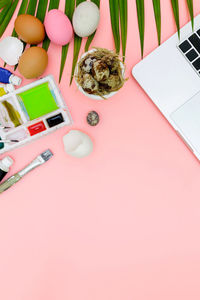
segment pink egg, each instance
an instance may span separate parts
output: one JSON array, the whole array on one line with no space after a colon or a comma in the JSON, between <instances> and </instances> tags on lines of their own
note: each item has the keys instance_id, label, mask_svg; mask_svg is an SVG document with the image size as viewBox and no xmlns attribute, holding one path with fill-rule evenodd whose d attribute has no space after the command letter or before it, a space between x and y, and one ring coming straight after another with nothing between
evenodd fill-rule
<instances>
[{"instance_id":1,"label":"pink egg","mask_svg":"<svg viewBox=\"0 0 200 300\"><path fill-rule=\"evenodd\" d=\"M71 23L69 19L62 11L55 9L53 9L48 12L45 18L44 24L46 32L48 37L51 41L52 42L58 45L63 45L61 46L68 44L71 40L73 36L73 29Z\"/></svg>"}]
</instances>

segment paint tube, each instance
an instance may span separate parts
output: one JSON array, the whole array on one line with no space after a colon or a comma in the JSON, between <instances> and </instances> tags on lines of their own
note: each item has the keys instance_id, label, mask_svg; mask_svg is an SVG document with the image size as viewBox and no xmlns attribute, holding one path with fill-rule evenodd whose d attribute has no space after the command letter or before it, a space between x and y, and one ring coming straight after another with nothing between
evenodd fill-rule
<instances>
[{"instance_id":1,"label":"paint tube","mask_svg":"<svg viewBox=\"0 0 200 300\"><path fill-rule=\"evenodd\" d=\"M0 82L7 84L11 84L19 86L20 85L22 80L21 79L20 77L16 76L11 72L8 70L4 68L0 67Z\"/></svg>"}]
</instances>

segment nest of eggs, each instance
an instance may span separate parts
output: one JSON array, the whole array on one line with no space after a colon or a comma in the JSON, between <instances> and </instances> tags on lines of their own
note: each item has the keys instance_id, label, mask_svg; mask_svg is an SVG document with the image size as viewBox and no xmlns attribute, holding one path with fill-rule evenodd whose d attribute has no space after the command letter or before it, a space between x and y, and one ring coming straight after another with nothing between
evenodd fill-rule
<instances>
[{"instance_id":1,"label":"nest of eggs","mask_svg":"<svg viewBox=\"0 0 200 300\"><path fill-rule=\"evenodd\" d=\"M123 74L122 62L117 54L113 52L106 49L99 48L95 48L95 51L89 53L80 60L78 64L78 70L76 76L76 81L82 88L86 93L100 96L104 99L104 96L117 91L124 85L125 80Z\"/></svg>"}]
</instances>

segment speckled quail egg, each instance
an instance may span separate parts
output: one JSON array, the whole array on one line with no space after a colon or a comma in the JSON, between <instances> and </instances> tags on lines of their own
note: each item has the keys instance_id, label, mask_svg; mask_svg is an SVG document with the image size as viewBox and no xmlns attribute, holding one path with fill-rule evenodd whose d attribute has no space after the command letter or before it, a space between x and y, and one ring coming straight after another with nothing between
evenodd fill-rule
<instances>
[{"instance_id":1,"label":"speckled quail egg","mask_svg":"<svg viewBox=\"0 0 200 300\"><path fill-rule=\"evenodd\" d=\"M83 79L83 84L82 86L83 90L90 94L98 91L99 84L98 83L90 74L84 74Z\"/></svg>"},{"instance_id":2,"label":"speckled quail egg","mask_svg":"<svg viewBox=\"0 0 200 300\"><path fill-rule=\"evenodd\" d=\"M101 62L101 61L97 61L93 63L92 70L93 77L98 81L103 81L107 80L110 74L110 72L108 66L104 63Z\"/></svg>"},{"instance_id":3,"label":"speckled quail egg","mask_svg":"<svg viewBox=\"0 0 200 300\"><path fill-rule=\"evenodd\" d=\"M86 61L84 61L82 69L87 73L90 73L92 69L93 65L93 63L97 60L95 59L94 59L90 57L86 59L84 60Z\"/></svg>"}]
</instances>

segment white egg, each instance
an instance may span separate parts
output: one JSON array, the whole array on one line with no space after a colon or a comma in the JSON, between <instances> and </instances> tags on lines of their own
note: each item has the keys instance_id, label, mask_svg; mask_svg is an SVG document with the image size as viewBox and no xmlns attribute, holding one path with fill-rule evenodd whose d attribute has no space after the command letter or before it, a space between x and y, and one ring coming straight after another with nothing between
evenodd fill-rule
<instances>
[{"instance_id":1,"label":"white egg","mask_svg":"<svg viewBox=\"0 0 200 300\"><path fill-rule=\"evenodd\" d=\"M85 157L89 155L93 150L93 143L89 136L86 134L78 130L71 130L70 132L63 137L64 148L65 148L66 153L72 156L79 158Z\"/></svg>"},{"instance_id":2,"label":"white egg","mask_svg":"<svg viewBox=\"0 0 200 300\"><path fill-rule=\"evenodd\" d=\"M17 38L8 36L9 37L6 37L2 40L0 42L0 56L3 61L7 64L11 66L15 65L18 63L19 59L22 54L24 47L23 43Z\"/></svg>"},{"instance_id":3,"label":"white egg","mask_svg":"<svg viewBox=\"0 0 200 300\"><path fill-rule=\"evenodd\" d=\"M85 1L78 5L74 12L73 16L73 20L72 20L75 33L79 36L82 37L87 37L94 33L97 28L98 24L99 24L100 14L99 7L98 9L97 5L92 2L88 1Z\"/></svg>"}]
</instances>

